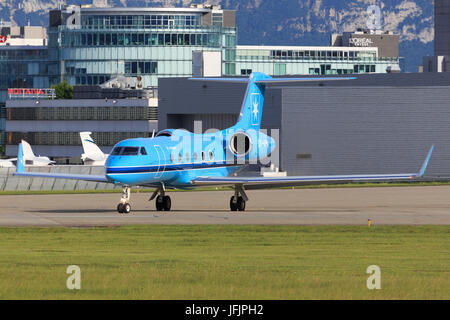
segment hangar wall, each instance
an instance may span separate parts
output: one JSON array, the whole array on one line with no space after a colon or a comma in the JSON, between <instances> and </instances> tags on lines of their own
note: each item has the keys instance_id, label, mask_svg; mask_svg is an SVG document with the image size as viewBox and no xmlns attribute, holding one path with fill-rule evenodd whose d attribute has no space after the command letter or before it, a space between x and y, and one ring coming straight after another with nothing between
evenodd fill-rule
<instances>
[{"instance_id":1,"label":"hangar wall","mask_svg":"<svg viewBox=\"0 0 450 320\"><path fill-rule=\"evenodd\" d=\"M436 146L426 176L450 176L450 87L409 87L403 88L381 87L347 87L343 88L329 87L322 88L314 87L306 88L284 89L283 94L282 133L282 169L287 171L289 175L306 175L364 173L392 173L417 172L432 144Z\"/></svg>"}]
</instances>

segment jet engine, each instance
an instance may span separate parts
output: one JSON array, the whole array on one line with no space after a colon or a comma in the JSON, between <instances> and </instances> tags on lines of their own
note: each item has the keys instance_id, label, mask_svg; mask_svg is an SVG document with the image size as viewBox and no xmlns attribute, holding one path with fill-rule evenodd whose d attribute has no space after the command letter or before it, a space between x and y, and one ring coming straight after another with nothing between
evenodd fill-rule
<instances>
[{"instance_id":1,"label":"jet engine","mask_svg":"<svg viewBox=\"0 0 450 320\"><path fill-rule=\"evenodd\" d=\"M251 150L252 148L252 142L250 136L244 132L237 132L232 135L229 141L229 147L232 153L236 156L244 156L248 154Z\"/></svg>"}]
</instances>

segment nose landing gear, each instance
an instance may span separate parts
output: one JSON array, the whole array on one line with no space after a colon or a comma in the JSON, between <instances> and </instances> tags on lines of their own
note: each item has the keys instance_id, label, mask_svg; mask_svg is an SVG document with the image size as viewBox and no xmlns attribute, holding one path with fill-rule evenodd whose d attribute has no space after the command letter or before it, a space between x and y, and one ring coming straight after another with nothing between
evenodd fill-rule
<instances>
[{"instance_id":1,"label":"nose landing gear","mask_svg":"<svg viewBox=\"0 0 450 320\"><path fill-rule=\"evenodd\" d=\"M119 214L120 213L129 214L131 211L131 206L129 202L131 193L131 188L129 187L123 187L122 196L120 202L117 206L117 210Z\"/></svg>"}]
</instances>

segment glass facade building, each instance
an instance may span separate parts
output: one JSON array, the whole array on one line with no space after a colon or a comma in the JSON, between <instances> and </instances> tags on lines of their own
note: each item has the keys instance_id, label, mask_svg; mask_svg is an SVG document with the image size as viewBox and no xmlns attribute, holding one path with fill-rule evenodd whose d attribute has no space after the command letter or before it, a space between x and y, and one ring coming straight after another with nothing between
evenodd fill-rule
<instances>
[{"instance_id":1,"label":"glass facade building","mask_svg":"<svg viewBox=\"0 0 450 320\"><path fill-rule=\"evenodd\" d=\"M49 88L48 69L48 51L46 46L0 46L0 145L5 145L5 133L6 112L5 103L8 98L8 88Z\"/></svg>"},{"instance_id":2,"label":"glass facade building","mask_svg":"<svg viewBox=\"0 0 450 320\"><path fill-rule=\"evenodd\" d=\"M271 47L251 46L237 46L236 55L236 66L239 75L248 75L254 71L258 71L277 76L279 75L296 74L323 75L365 73L386 73L386 69L391 66L399 64L399 58L384 58L378 56L378 48L336 47L283 47L275 46Z\"/></svg>"},{"instance_id":3,"label":"glass facade building","mask_svg":"<svg viewBox=\"0 0 450 320\"><path fill-rule=\"evenodd\" d=\"M142 87L157 87L159 77L180 77L192 75L192 51L220 51L223 55L230 56L229 51L233 51L236 42L235 11L194 8L167 8L163 9L147 8L81 8L79 26L74 28L70 26L71 15L62 11L52 11L49 32L49 45L50 55L58 61L52 68L52 82L59 82L61 76L72 85L97 85L117 76L142 76Z\"/></svg>"}]
</instances>

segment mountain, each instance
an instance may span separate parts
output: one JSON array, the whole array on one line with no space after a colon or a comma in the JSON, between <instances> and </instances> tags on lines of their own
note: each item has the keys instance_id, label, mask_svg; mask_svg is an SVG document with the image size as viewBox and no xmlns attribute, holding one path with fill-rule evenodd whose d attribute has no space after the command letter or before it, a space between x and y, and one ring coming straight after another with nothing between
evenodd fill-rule
<instances>
[{"instance_id":1,"label":"mountain","mask_svg":"<svg viewBox=\"0 0 450 320\"><path fill-rule=\"evenodd\" d=\"M416 73L424 55L433 55L434 24L433 11L433 1L427 0L352 0L348 1L334 0L210 0L209 4L220 4L225 9L237 9L238 44L259 45L328 45L331 33L347 31L353 31L359 27L366 27L368 18L367 10L370 5L377 5L381 8L381 25L384 30L393 31L401 35L400 54L403 58L403 70ZM29 22L33 25L48 25L48 9L57 8L61 0L0 0L0 19L13 21L19 25L25 25ZM157 7L165 6L174 7L181 7L206 2L195 0L109 0L110 5L134 7L142 6ZM88 0L66 0L66 4L79 4L92 3Z\"/></svg>"}]
</instances>

